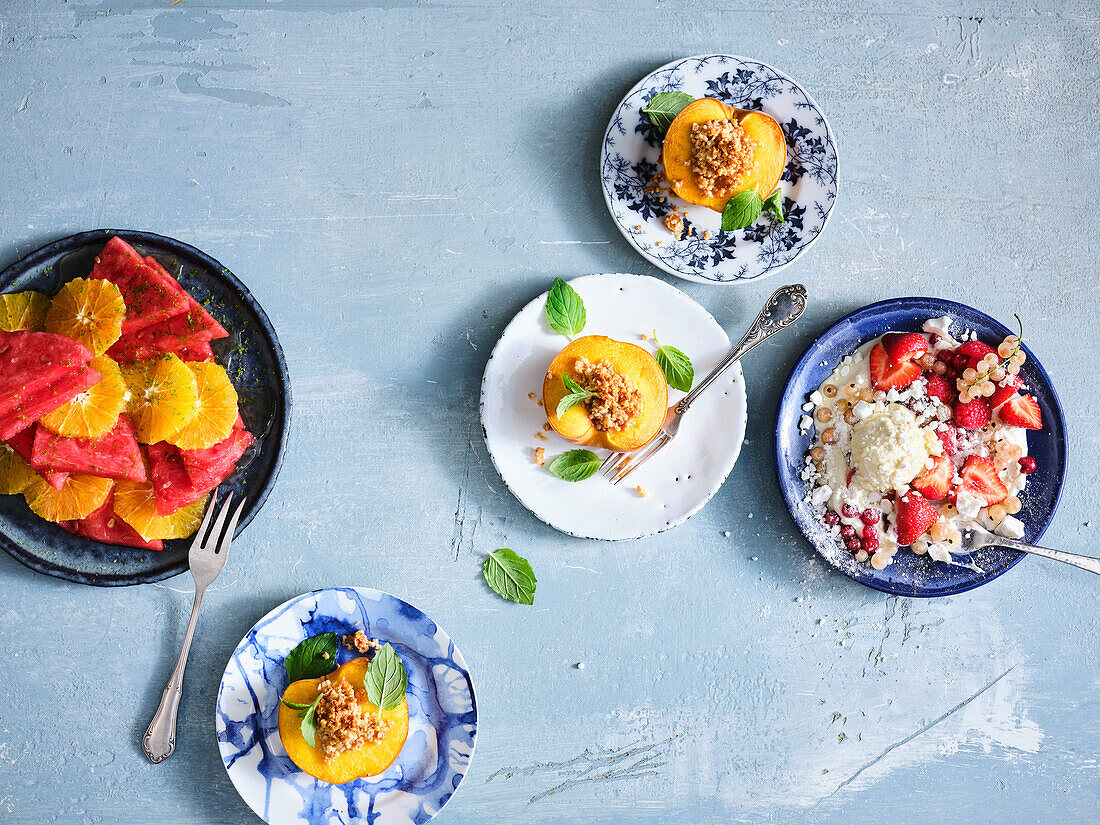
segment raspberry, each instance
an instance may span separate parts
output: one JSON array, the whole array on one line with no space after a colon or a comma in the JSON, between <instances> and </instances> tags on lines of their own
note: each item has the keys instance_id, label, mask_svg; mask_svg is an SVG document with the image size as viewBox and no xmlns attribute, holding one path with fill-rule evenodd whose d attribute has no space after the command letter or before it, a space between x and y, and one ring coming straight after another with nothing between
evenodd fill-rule
<instances>
[{"instance_id":1,"label":"raspberry","mask_svg":"<svg viewBox=\"0 0 1100 825\"><path fill-rule=\"evenodd\" d=\"M951 403L954 395L948 382L944 377L932 373L927 376L926 381L926 391L928 396L936 398L946 404Z\"/></svg>"},{"instance_id":2,"label":"raspberry","mask_svg":"<svg viewBox=\"0 0 1100 825\"><path fill-rule=\"evenodd\" d=\"M980 429L990 422L991 411L988 401L984 398L979 398L965 403L961 401L955 404L953 418L956 425L971 430Z\"/></svg>"}]
</instances>

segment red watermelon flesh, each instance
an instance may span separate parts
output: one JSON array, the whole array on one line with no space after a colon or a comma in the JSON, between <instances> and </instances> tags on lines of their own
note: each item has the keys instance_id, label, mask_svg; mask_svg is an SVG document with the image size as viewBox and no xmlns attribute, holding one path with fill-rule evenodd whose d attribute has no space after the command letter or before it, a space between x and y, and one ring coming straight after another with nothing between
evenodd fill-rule
<instances>
[{"instance_id":1,"label":"red watermelon flesh","mask_svg":"<svg viewBox=\"0 0 1100 825\"><path fill-rule=\"evenodd\" d=\"M204 450L179 450L184 467L194 486L199 489L209 490L219 485L235 471L237 462L253 441L252 435L245 429L235 429L224 441Z\"/></svg>"},{"instance_id":2,"label":"red watermelon flesh","mask_svg":"<svg viewBox=\"0 0 1100 825\"><path fill-rule=\"evenodd\" d=\"M215 357L209 343L204 342L188 348L181 348L176 353L182 360L192 362L215 362Z\"/></svg>"},{"instance_id":3,"label":"red watermelon flesh","mask_svg":"<svg viewBox=\"0 0 1100 825\"><path fill-rule=\"evenodd\" d=\"M8 414L35 392L48 386L68 373L74 372L85 366L92 356L91 351L74 340L62 335L40 332L21 331L17 332L0 332L0 417Z\"/></svg>"},{"instance_id":4,"label":"red watermelon flesh","mask_svg":"<svg viewBox=\"0 0 1100 825\"><path fill-rule=\"evenodd\" d=\"M210 340L227 337L228 333L220 323L207 312L203 306L185 291L188 301L189 311L201 313L202 324L217 332ZM157 271L164 278L169 279L176 283L168 271L154 258L150 256L145 258L146 264Z\"/></svg>"},{"instance_id":5,"label":"red watermelon flesh","mask_svg":"<svg viewBox=\"0 0 1100 825\"><path fill-rule=\"evenodd\" d=\"M126 307L126 315L122 327L123 337L163 320L187 311L189 296L173 279L166 279L156 270L152 269L130 245L118 237L111 237L98 257L90 277L109 280L120 288Z\"/></svg>"},{"instance_id":6,"label":"red watermelon flesh","mask_svg":"<svg viewBox=\"0 0 1100 825\"><path fill-rule=\"evenodd\" d=\"M82 367L77 370L68 373L46 387L27 397L10 413L0 417L0 440L7 440L17 433L27 428L44 415L70 400L81 392L100 381L103 375L89 367Z\"/></svg>"},{"instance_id":7,"label":"red watermelon flesh","mask_svg":"<svg viewBox=\"0 0 1100 825\"><path fill-rule=\"evenodd\" d=\"M108 355L120 362L129 363L146 359L161 353L174 353L208 343L215 338L224 337L227 333L205 310L199 307L156 323L128 335L124 334L108 351Z\"/></svg>"},{"instance_id":8,"label":"red watermelon flesh","mask_svg":"<svg viewBox=\"0 0 1100 825\"><path fill-rule=\"evenodd\" d=\"M158 514L169 515L187 505L202 499L212 487L200 488L195 486L184 468L179 449L165 442L161 442L147 447L150 469L150 477L153 485Z\"/></svg>"},{"instance_id":9,"label":"red watermelon flesh","mask_svg":"<svg viewBox=\"0 0 1100 825\"><path fill-rule=\"evenodd\" d=\"M81 520L60 522L61 528L73 534L110 544L123 545L160 551L164 548L161 540L146 541L113 511L113 492L101 507Z\"/></svg>"},{"instance_id":10,"label":"red watermelon flesh","mask_svg":"<svg viewBox=\"0 0 1100 825\"><path fill-rule=\"evenodd\" d=\"M43 427L38 427L34 438L32 466L52 472L85 473L107 478L143 481L147 479L146 467L140 450L133 425L126 416L119 416L118 422L112 431L98 439L67 438L55 434Z\"/></svg>"},{"instance_id":11,"label":"red watermelon flesh","mask_svg":"<svg viewBox=\"0 0 1100 825\"><path fill-rule=\"evenodd\" d=\"M24 429L5 443L33 467L33 449L35 433L40 428L37 424ZM68 473L45 473L42 469L35 467L34 468L54 489L61 490L68 478Z\"/></svg>"}]
</instances>

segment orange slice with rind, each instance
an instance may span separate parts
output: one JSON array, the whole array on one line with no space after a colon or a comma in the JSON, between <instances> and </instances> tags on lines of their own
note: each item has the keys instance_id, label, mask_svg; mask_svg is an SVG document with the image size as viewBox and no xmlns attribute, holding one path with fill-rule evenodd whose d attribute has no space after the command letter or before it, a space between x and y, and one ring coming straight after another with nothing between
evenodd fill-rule
<instances>
[{"instance_id":1,"label":"orange slice with rind","mask_svg":"<svg viewBox=\"0 0 1100 825\"><path fill-rule=\"evenodd\" d=\"M196 416L178 432L165 440L185 450L207 449L221 442L231 434L238 414L238 395L224 367L216 363L196 362L184 362L196 377L198 399Z\"/></svg>"},{"instance_id":2,"label":"orange slice with rind","mask_svg":"<svg viewBox=\"0 0 1100 825\"><path fill-rule=\"evenodd\" d=\"M195 374L178 356L167 354L121 367L122 374L130 394L127 409L137 431L139 443L152 444L165 440L181 430L195 417L198 407L198 389Z\"/></svg>"},{"instance_id":3,"label":"orange slice with rind","mask_svg":"<svg viewBox=\"0 0 1100 825\"><path fill-rule=\"evenodd\" d=\"M0 442L0 495L10 495L23 493L30 484L38 475L30 465L17 453L5 443Z\"/></svg>"},{"instance_id":4,"label":"orange slice with rind","mask_svg":"<svg viewBox=\"0 0 1100 825\"><path fill-rule=\"evenodd\" d=\"M50 299L43 293L35 291L25 291L0 295L0 331L10 332L25 331L41 331L50 305Z\"/></svg>"},{"instance_id":5,"label":"orange slice with rind","mask_svg":"<svg viewBox=\"0 0 1100 825\"><path fill-rule=\"evenodd\" d=\"M185 538L193 534L200 525L205 511L207 496L168 515L158 514L153 485L147 482L136 482L119 480L116 486L114 498L114 512L148 541Z\"/></svg>"},{"instance_id":6,"label":"orange slice with rind","mask_svg":"<svg viewBox=\"0 0 1100 825\"><path fill-rule=\"evenodd\" d=\"M64 285L52 300L44 322L44 331L65 335L79 342L90 349L94 355L102 355L121 335L126 309L121 292L115 284L102 279L76 278Z\"/></svg>"},{"instance_id":7,"label":"orange slice with rind","mask_svg":"<svg viewBox=\"0 0 1100 825\"><path fill-rule=\"evenodd\" d=\"M72 438L98 439L110 432L116 425L120 414L126 406L127 389L119 366L107 356L103 355L92 358L88 365L103 376L100 381L61 406L42 417L38 423L60 436Z\"/></svg>"},{"instance_id":8,"label":"orange slice with rind","mask_svg":"<svg viewBox=\"0 0 1100 825\"><path fill-rule=\"evenodd\" d=\"M58 491L37 475L23 492L28 505L35 514L48 521L55 522L82 519L103 505L111 491L114 482L110 479L84 474L71 474L62 488Z\"/></svg>"}]
</instances>

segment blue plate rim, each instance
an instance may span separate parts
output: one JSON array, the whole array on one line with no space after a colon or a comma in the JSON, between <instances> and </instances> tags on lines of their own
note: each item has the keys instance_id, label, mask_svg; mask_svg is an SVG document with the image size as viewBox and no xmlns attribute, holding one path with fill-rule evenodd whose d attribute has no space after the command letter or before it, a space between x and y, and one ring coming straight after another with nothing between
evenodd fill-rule
<instances>
[{"instance_id":1,"label":"blue plate rim","mask_svg":"<svg viewBox=\"0 0 1100 825\"><path fill-rule=\"evenodd\" d=\"M793 366L782 392L775 416L774 467L776 478L792 521L815 551L833 567L857 583L888 594L916 598L935 598L960 594L986 584L1003 575L1028 554L1020 552L998 571L985 574L972 580L944 588L942 592L924 592L911 588L906 589L881 581L874 577L860 578L833 563L817 546L796 514L797 502L792 499L797 485L782 472L785 464L781 443L781 422L790 405L795 402L792 384L794 377L803 370L820 350L819 343L833 334L843 325L864 320L890 310L909 309L914 302L933 302L950 316L953 311L979 316L993 328L1008 334L1016 333L986 313L957 301L929 296L906 296L887 299L863 306L841 317L818 335L809 345ZM1022 343L1031 369L1042 379L1049 394L1062 438L1060 442L1061 466L1057 476L1050 510L1035 532L1035 543L1042 538L1056 514L1064 489L1069 464L1067 428L1063 405L1052 380L1040 361L1026 345Z\"/></svg>"},{"instance_id":2,"label":"blue plate rim","mask_svg":"<svg viewBox=\"0 0 1100 825\"><path fill-rule=\"evenodd\" d=\"M233 537L238 537L259 512L266 501L281 471L290 428L292 409L292 390L284 352L271 322L263 308L240 279L219 261L192 245L174 238L145 230L102 228L72 234L47 243L0 270L0 288L20 276L36 269L49 259L65 252L81 248L103 237L117 235L128 242L166 246L196 259L223 280L240 295L260 322L264 336L268 339L279 370L278 377L282 387L282 424L271 472L252 503L242 515ZM0 531L0 549L29 569L42 574L80 584L102 587L117 587L156 582L181 574L190 568L185 557L182 562L157 573L145 574L96 574L74 571L28 553Z\"/></svg>"}]
</instances>

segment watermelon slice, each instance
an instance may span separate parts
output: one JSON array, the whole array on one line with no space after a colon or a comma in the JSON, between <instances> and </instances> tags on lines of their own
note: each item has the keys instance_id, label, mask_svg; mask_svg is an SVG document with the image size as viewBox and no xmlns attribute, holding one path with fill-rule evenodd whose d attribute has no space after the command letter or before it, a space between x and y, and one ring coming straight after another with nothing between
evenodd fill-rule
<instances>
[{"instance_id":1,"label":"watermelon slice","mask_svg":"<svg viewBox=\"0 0 1100 825\"><path fill-rule=\"evenodd\" d=\"M209 343L201 343L191 347L178 349L176 353L183 361L192 362L215 362L215 357Z\"/></svg>"},{"instance_id":2,"label":"watermelon slice","mask_svg":"<svg viewBox=\"0 0 1100 825\"><path fill-rule=\"evenodd\" d=\"M120 288L126 307L126 316L122 325L123 337L173 316L187 312L189 296L173 279L166 279L156 270L152 269L130 245L118 237L112 237L101 252L89 277L109 280Z\"/></svg>"},{"instance_id":3,"label":"watermelon slice","mask_svg":"<svg viewBox=\"0 0 1100 825\"><path fill-rule=\"evenodd\" d=\"M87 367L82 367L77 370L68 372L46 387L22 399L14 409L6 415L0 416L0 440L7 440L17 433L27 428L44 415L60 406L102 379L102 374Z\"/></svg>"},{"instance_id":4,"label":"watermelon slice","mask_svg":"<svg viewBox=\"0 0 1100 825\"><path fill-rule=\"evenodd\" d=\"M109 356L122 363L131 363L149 358L161 353L175 353L208 344L210 340L226 336L226 331L203 309L199 307L144 328L128 335L124 334L108 351Z\"/></svg>"},{"instance_id":5,"label":"watermelon slice","mask_svg":"<svg viewBox=\"0 0 1100 825\"><path fill-rule=\"evenodd\" d=\"M219 485L235 471L237 462L253 441L252 435L245 429L234 429L230 436L212 447L202 450L179 450L183 465L195 488L207 491Z\"/></svg>"},{"instance_id":6,"label":"watermelon slice","mask_svg":"<svg viewBox=\"0 0 1100 825\"><path fill-rule=\"evenodd\" d=\"M44 469L48 472L83 473L107 478L143 481L147 479L147 472L132 423L126 416L119 416L118 422L112 431L98 439L67 438L55 434L43 427L38 427L34 438L32 467Z\"/></svg>"},{"instance_id":7,"label":"watermelon slice","mask_svg":"<svg viewBox=\"0 0 1100 825\"><path fill-rule=\"evenodd\" d=\"M40 428L37 424L26 428L7 441L7 445L33 467L33 447L35 432ZM47 473L39 468L34 468L53 488L60 491L68 479L68 473Z\"/></svg>"},{"instance_id":8,"label":"watermelon slice","mask_svg":"<svg viewBox=\"0 0 1100 825\"><path fill-rule=\"evenodd\" d=\"M91 351L67 336L41 332L21 331L17 332L0 332L0 417L7 415L33 394L55 382L63 376L85 366L92 356Z\"/></svg>"},{"instance_id":9,"label":"watermelon slice","mask_svg":"<svg viewBox=\"0 0 1100 825\"><path fill-rule=\"evenodd\" d=\"M113 491L103 505L83 519L76 521L65 521L60 523L60 527L70 533L106 543L163 551L163 543L160 539L148 541L143 538L113 511Z\"/></svg>"},{"instance_id":10,"label":"watermelon slice","mask_svg":"<svg viewBox=\"0 0 1100 825\"><path fill-rule=\"evenodd\" d=\"M228 333L216 319L206 311L204 307L185 290L187 297L189 311L201 313L201 318L204 325L217 332L210 340L227 337ZM155 258L149 256L144 259L147 265L159 273L163 278L171 280L173 283L177 283L168 272Z\"/></svg>"},{"instance_id":11,"label":"watermelon slice","mask_svg":"<svg viewBox=\"0 0 1100 825\"><path fill-rule=\"evenodd\" d=\"M153 485L158 515L169 515L186 506L202 499L212 487L200 489L194 485L185 468L178 448L165 442L159 442L147 448L150 467L150 477Z\"/></svg>"}]
</instances>

